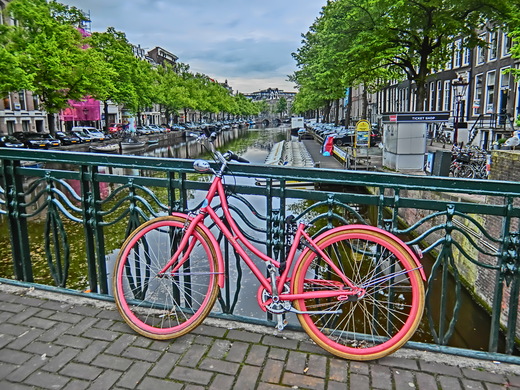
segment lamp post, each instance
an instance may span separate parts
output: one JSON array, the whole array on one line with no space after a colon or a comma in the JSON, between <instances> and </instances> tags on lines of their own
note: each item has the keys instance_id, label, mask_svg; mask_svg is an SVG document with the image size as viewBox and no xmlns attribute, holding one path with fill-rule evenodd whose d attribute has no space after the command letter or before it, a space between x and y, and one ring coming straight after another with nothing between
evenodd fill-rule
<instances>
[{"instance_id":1,"label":"lamp post","mask_svg":"<svg viewBox=\"0 0 520 390\"><path fill-rule=\"evenodd\" d=\"M462 76L460 76L451 82L455 96L456 108L454 127L453 140L453 144L456 145L458 141L458 137L459 119L462 118L462 114L460 112L461 102L465 96L467 87L469 83L468 83L467 79Z\"/></svg>"}]
</instances>

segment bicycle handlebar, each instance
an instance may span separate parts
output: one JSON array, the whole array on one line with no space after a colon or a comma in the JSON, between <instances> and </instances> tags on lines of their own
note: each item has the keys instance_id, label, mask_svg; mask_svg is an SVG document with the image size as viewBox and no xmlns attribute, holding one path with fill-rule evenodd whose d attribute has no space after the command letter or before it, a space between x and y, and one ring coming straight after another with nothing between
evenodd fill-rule
<instances>
[{"instance_id":1,"label":"bicycle handlebar","mask_svg":"<svg viewBox=\"0 0 520 390\"><path fill-rule=\"evenodd\" d=\"M197 138L200 140L207 139L209 142L211 146L211 151L215 154L219 155L220 154L215 148L213 144L213 143L217 137L217 133L215 132L211 132L206 128L207 129L203 129L203 133ZM250 162L246 159L237 155L233 152L229 150L227 152L221 155L225 160L229 161L231 160L242 163L248 163Z\"/></svg>"}]
</instances>

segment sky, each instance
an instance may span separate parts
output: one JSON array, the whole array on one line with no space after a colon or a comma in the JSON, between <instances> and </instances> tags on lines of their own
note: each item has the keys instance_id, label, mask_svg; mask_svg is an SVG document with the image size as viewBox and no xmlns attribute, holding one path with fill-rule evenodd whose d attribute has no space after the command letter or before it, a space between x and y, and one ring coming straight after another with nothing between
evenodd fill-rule
<instances>
[{"instance_id":1,"label":"sky","mask_svg":"<svg viewBox=\"0 0 520 390\"><path fill-rule=\"evenodd\" d=\"M178 61L189 65L192 72L204 74L221 82L227 81L235 92L249 93L268 88L277 88L287 91L295 91L294 84L286 80L296 69L296 63L291 54L301 46L301 35L307 32L327 0L191 0L62 0L60 3L76 7L90 14L91 30L102 32L110 26L125 33L130 43L140 46L148 51L159 46L179 57Z\"/></svg>"}]
</instances>

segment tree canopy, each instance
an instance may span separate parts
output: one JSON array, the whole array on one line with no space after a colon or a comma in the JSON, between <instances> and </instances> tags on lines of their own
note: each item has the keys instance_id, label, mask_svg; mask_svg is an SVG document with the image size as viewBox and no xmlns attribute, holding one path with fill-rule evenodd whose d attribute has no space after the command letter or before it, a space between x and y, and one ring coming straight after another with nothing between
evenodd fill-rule
<instances>
[{"instance_id":1,"label":"tree canopy","mask_svg":"<svg viewBox=\"0 0 520 390\"><path fill-rule=\"evenodd\" d=\"M469 48L484 44L479 37L479 33L484 28L503 26L505 21L512 21L518 6L518 1L500 0L415 0L411 1L397 0L330 0L303 38L301 47L293 55L299 68L292 77L300 86L300 93L306 97L297 96L298 107L309 108L319 104L320 98L339 98L346 88L361 85L372 88L394 79L406 79L416 84L416 106L419 111L423 109L426 81L433 69L442 69L452 54L451 49L456 39L464 38L464 45Z\"/></svg>"},{"instance_id":2,"label":"tree canopy","mask_svg":"<svg viewBox=\"0 0 520 390\"><path fill-rule=\"evenodd\" d=\"M88 19L78 8L63 5L55 1L37 0L12 0L5 10L6 16L18 21L12 25L0 25L0 61L3 65L0 77L0 92L4 94L25 89L30 90L39 97L42 109L47 110L50 130L54 132L54 115L69 106L69 101L80 101L88 97L93 97L106 103L110 101L123 106L134 113L143 111L155 104L160 104L169 116L181 109L193 109L211 113L225 112L240 115L250 115L258 112L257 107L242 96L234 96L225 88L205 75L190 73L187 64L177 64L173 66L155 66L134 56L132 46L127 40L125 34L111 27L105 32L89 34L80 28L82 22Z\"/></svg>"}]
</instances>

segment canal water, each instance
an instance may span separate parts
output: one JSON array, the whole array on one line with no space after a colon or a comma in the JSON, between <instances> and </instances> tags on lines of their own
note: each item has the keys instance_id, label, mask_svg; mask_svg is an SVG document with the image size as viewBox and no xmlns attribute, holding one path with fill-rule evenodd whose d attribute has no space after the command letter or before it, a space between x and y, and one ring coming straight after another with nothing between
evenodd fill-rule
<instances>
[{"instance_id":1,"label":"canal water","mask_svg":"<svg viewBox=\"0 0 520 390\"><path fill-rule=\"evenodd\" d=\"M272 129L235 129L221 133L217 145L232 150L254 164L262 164L275 143L290 137L286 127ZM455 332L450 341L450 346L480 350L486 350L488 346L489 316L482 308L473 302L469 294L463 292L461 311ZM248 269L234 267L230 272L230 282L223 293L234 307L233 314L245 317L264 319L266 314L257 306L256 298L258 282ZM197 142L176 137L173 144L170 138L161 140L145 149L124 153L156 157L187 158L209 157L205 149ZM88 285L83 242L83 230L79 227L69 229L69 240L74 243L71 267L67 287L80 290L86 289ZM34 244L31 250L37 283L54 285L45 258L43 245ZM12 270L9 238L6 223L0 223L0 277L12 278ZM43 242L44 222L35 220L30 225L31 242ZM423 324L414 338L415 341L434 342L424 316ZM248 196L248 200L259 213L266 214L264 197ZM288 208L299 209L308 207L305 201L287 200ZM107 257L107 268L110 273L118 250L114 249ZM110 239L114 241L113 248L117 248L122 236L114 233L113 237L107 237L107 247L111 248ZM193 207L202 200L203 193L194 193L190 202ZM232 178L238 183L254 184L254 178ZM438 286L434 286L434 300L440 299L442 293ZM298 323L296 317L290 313L287 319L292 324ZM259 234L245 227L246 232L252 235ZM208 180L208 175L198 175L203 180ZM431 260L424 259L426 268ZM455 298L451 297L451 305L454 306ZM240 202L235 207L245 207ZM438 306L438 302L432 302L434 306ZM447 317L448 322L452 319Z\"/></svg>"}]
</instances>

